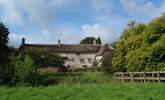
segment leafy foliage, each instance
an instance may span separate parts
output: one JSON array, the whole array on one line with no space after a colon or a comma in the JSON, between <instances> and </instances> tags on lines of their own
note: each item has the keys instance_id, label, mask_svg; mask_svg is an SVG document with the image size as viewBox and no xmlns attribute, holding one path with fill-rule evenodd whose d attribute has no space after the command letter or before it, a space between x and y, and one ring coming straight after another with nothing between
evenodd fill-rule
<instances>
[{"instance_id":1,"label":"leafy foliage","mask_svg":"<svg viewBox=\"0 0 165 100\"><path fill-rule=\"evenodd\" d=\"M111 66L112 68L112 60L114 55L114 51L107 51L109 52L105 52L105 54L103 56L101 67L103 70L104 71L108 73L110 73L112 70Z\"/></svg>"},{"instance_id":2,"label":"leafy foliage","mask_svg":"<svg viewBox=\"0 0 165 100\"><path fill-rule=\"evenodd\" d=\"M21 81L19 82L24 83L28 81L28 79L32 78L31 74L32 75L34 71L34 66L35 66L32 59L28 56L26 55L24 59L22 60L24 61L22 61L17 58L13 59L13 61L14 59L13 64L15 64L15 74L14 72L17 81Z\"/></svg>"},{"instance_id":3,"label":"leafy foliage","mask_svg":"<svg viewBox=\"0 0 165 100\"><path fill-rule=\"evenodd\" d=\"M32 50L27 50L26 49L25 54L27 54L34 60L34 64L38 66L39 67L63 67L64 65L65 58L63 58L57 55L58 54L53 54L49 53L44 50L40 49L34 49Z\"/></svg>"},{"instance_id":4,"label":"leafy foliage","mask_svg":"<svg viewBox=\"0 0 165 100\"><path fill-rule=\"evenodd\" d=\"M9 32L7 27L6 29L6 26L2 23L0 23L0 65L5 64L9 62L9 48L7 44L8 42L8 38Z\"/></svg>"},{"instance_id":5,"label":"leafy foliage","mask_svg":"<svg viewBox=\"0 0 165 100\"><path fill-rule=\"evenodd\" d=\"M102 38L98 37L97 41L98 42L96 43L101 45L102 44L101 39Z\"/></svg>"},{"instance_id":6,"label":"leafy foliage","mask_svg":"<svg viewBox=\"0 0 165 100\"><path fill-rule=\"evenodd\" d=\"M129 27L126 28L122 34L119 40L115 43L116 51L115 56L112 63L113 65L113 71L148 71L165 70L165 15L163 15L158 18L156 18L153 20L147 25L139 23L140 24L137 23L129 24Z\"/></svg>"},{"instance_id":7,"label":"leafy foliage","mask_svg":"<svg viewBox=\"0 0 165 100\"><path fill-rule=\"evenodd\" d=\"M9 60L10 62L9 57L10 51L8 45L7 46L8 41L8 37L9 33L8 28L6 28L6 26L2 23L0 23L0 84L5 83L6 83L10 80L10 76L11 68L9 66Z\"/></svg>"},{"instance_id":8,"label":"leafy foliage","mask_svg":"<svg viewBox=\"0 0 165 100\"><path fill-rule=\"evenodd\" d=\"M97 40L95 37L87 37L83 39L80 41L80 44L93 44L95 40L96 42L96 44L100 44L101 46L101 40L99 36Z\"/></svg>"}]
</instances>

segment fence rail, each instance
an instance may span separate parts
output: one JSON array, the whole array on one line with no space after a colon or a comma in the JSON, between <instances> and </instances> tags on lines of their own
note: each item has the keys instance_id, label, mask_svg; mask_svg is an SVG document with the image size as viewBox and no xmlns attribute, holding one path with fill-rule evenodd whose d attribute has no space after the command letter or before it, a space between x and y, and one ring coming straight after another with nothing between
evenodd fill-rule
<instances>
[{"instance_id":1,"label":"fence rail","mask_svg":"<svg viewBox=\"0 0 165 100\"><path fill-rule=\"evenodd\" d=\"M114 73L114 82L118 82L119 81L126 82L124 81L129 82L129 81L132 82L137 81L144 82L148 81L157 82L165 81L165 72L164 71L162 72L118 72Z\"/></svg>"}]
</instances>

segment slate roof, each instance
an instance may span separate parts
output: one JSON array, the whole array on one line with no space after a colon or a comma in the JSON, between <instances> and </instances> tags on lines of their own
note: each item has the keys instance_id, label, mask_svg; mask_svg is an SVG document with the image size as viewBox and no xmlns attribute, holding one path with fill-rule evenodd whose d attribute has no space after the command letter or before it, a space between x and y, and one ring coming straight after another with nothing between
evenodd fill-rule
<instances>
[{"instance_id":1,"label":"slate roof","mask_svg":"<svg viewBox=\"0 0 165 100\"><path fill-rule=\"evenodd\" d=\"M105 52L110 51L115 51L115 50L111 45L107 44L106 44L104 45L103 45L97 53L96 56L102 56Z\"/></svg>"},{"instance_id":2,"label":"slate roof","mask_svg":"<svg viewBox=\"0 0 165 100\"><path fill-rule=\"evenodd\" d=\"M50 44L23 44L20 46L20 50L29 49L27 50L38 49L42 49L46 50L50 52L61 53L97 53L100 49L101 46L100 45L86 44L76 44L78 45L72 44L59 44L61 45L57 44L52 45Z\"/></svg>"}]
</instances>

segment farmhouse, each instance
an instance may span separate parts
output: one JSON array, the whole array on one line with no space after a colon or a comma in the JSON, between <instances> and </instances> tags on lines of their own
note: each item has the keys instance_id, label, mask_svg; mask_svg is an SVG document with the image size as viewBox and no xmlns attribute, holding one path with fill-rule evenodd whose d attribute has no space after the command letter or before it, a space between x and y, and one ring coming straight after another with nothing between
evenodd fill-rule
<instances>
[{"instance_id":1,"label":"farmhouse","mask_svg":"<svg viewBox=\"0 0 165 100\"><path fill-rule=\"evenodd\" d=\"M20 54L25 50L39 49L43 49L47 51L48 52L57 54L63 57L66 57L68 60L65 61L65 66L70 66L72 68L82 68L84 66L88 67L92 67L94 62L101 64L101 60L104 54L108 53L106 52L110 52L113 53L114 52L114 48L111 46L107 44L102 46L97 44L96 45L96 41L93 41L93 44L62 44L60 40L59 39L57 44L31 44L25 43L25 39L23 37L22 41L22 45L20 47Z\"/></svg>"}]
</instances>

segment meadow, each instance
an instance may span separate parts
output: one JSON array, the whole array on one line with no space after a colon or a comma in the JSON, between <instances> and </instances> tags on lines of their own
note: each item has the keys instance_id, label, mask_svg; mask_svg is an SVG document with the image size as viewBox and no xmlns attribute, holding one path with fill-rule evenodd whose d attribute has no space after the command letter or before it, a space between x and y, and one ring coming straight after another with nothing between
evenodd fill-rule
<instances>
[{"instance_id":1,"label":"meadow","mask_svg":"<svg viewBox=\"0 0 165 100\"><path fill-rule=\"evenodd\" d=\"M114 83L110 75L106 75L101 73L91 72L87 72L89 73L82 73L74 74L69 73L61 74L63 73L49 75L49 76L54 77L60 81L53 85L45 86L34 87L24 86L11 87L1 86L0 89L0 100L165 100L165 83L118 83Z\"/></svg>"}]
</instances>

